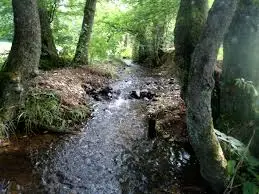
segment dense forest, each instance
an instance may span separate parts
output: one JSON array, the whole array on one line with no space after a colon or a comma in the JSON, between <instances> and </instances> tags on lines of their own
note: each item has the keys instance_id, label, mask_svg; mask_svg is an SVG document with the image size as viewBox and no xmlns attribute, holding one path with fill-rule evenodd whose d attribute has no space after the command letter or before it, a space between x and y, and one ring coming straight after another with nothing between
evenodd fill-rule
<instances>
[{"instance_id":1,"label":"dense forest","mask_svg":"<svg viewBox=\"0 0 259 194\"><path fill-rule=\"evenodd\" d=\"M232 193L259 194L259 5L259 0L97 0L1 0L0 7L0 193L162 193Z\"/></svg>"}]
</instances>

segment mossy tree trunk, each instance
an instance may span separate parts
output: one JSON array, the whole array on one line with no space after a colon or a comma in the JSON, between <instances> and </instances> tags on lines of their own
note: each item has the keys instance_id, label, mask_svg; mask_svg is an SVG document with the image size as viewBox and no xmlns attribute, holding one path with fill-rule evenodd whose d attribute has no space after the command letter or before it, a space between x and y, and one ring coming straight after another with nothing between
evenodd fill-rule
<instances>
[{"instance_id":1,"label":"mossy tree trunk","mask_svg":"<svg viewBox=\"0 0 259 194\"><path fill-rule=\"evenodd\" d=\"M187 125L190 141L193 148L200 163L201 174L210 184L216 193L222 193L226 185L227 178L226 167L227 163L225 159L221 148L217 138L214 132L214 128L212 119L211 102L211 94L214 87L214 78L213 80L214 67L217 57L217 53L224 36L224 34L228 29L237 6L237 0L215 0L210 12L199 42L196 47L193 54L190 70L187 98Z\"/></svg>"},{"instance_id":2,"label":"mossy tree trunk","mask_svg":"<svg viewBox=\"0 0 259 194\"><path fill-rule=\"evenodd\" d=\"M41 28L41 35L42 43L40 67L44 69L47 69L60 66L59 65L59 59L53 36L52 31L50 24L50 18L48 12L48 10L43 6L45 5L40 5L39 8L39 13Z\"/></svg>"},{"instance_id":3,"label":"mossy tree trunk","mask_svg":"<svg viewBox=\"0 0 259 194\"><path fill-rule=\"evenodd\" d=\"M162 46L163 48L164 38L166 22L166 18L165 18L161 20L163 21L155 21L153 22L152 39L152 64L153 66L157 66L161 64L160 59L162 57L163 53Z\"/></svg>"},{"instance_id":4,"label":"mossy tree trunk","mask_svg":"<svg viewBox=\"0 0 259 194\"><path fill-rule=\"evenodd\" d=\"M174 60L180 70L180 77L182 88L181 97L185 98L187 92L188 82L188 77L192 54L196 45L200 39L200 35L202 31L207 18L208 8L208 0L181 0L179 10L177 15L176 24L174 32L174 37L175 55Z\"/></svg>"},{"instance_id":5,"label":"mossy tree trunk","mask_svg":"<svg viewBox=\"0 0 259 194\"><path fill-rule=\"evenodd\" d=\"M226 115L230 118L238 122L243 121L247 121L254 119L253 96L246 91L248 90L243 90L235 85L235 80L238 79L243 78L247 81L253 81L254 85L258 87L259 85L259 28L258 30L259 22L259 8L255 5L253 0L241 0L239 7L235 15L231 25L229 31L226 36L224 42L224 49L223 72L222 77L221 110L221 115Z\"/></svg>"},{"instance_id":6,"label":"mossy tree trunk","mask_svg":"<svg viewBox=\"0 0 259 194\"><path fill-rule=\"evenodd\" d=\"M97 0L86 0L86 2L84 12L84 16L83 20L82 27L79 39L77 46L75 55L74 60L73 60L76 65L87 65L88 63L88 52L90 39L94 22L94 18L95 14Z\"/></svg>"},{"instance_id":7,"label":"mossy tree trunk","mask_svg":"<svg viewBox=\"0 0 259 194\"><path fill-rule=\"evenodd\" d=\"M132 53L132 58L134 62L138 62L139 58L139 44L140 44L137 36L135 36L133 44Z\"/></svg>"},{"instance_id":8,"label":"mossy tree trunk","mask_svg":"<svg viewBox=\"0 0 259 194\"><path fill-rule=\"evenodd\" d=\"M10 121L15 113L15 111L20 102L23 91L26 89L26 82L33 76L38 72L38 66L40 57L41 49L41 34L40 23L37 5L37 1L33 0L13 0L12 2L14 17L14 37L11 50L7 60L0 75L0 128L3 127L5 122Z\"/></svg>"},{"instance_id":9,"label":"mossy tree trunk","mask_svg":"<svg viewBox=\"0 0 259 194\"><path fill-rule=\"evenodd\" d=\"M164 36L166 21L162 19L161 21L153 21L152 24L148 25L144 27L140 30L137 33L133 50L133 57L134 61L138 62L138 63L150 66L156 66L160 64L160 58L162 54L162 48L163 44Z\"/></svg>"},{"instance_id":10,"label":"mossy tree trunk","mask_svg":"<svg viewBox=\"0 0 259 194\"><path fill-rule=\"evenodd\" d=\"M139 33L137 36L137 38L139 42L138 57L138 61L136 62L143 63L147 62L147 61L150 56L150 46L149 42L146 37L145 32L143 33Z\"/></svg>"}]
</instances>

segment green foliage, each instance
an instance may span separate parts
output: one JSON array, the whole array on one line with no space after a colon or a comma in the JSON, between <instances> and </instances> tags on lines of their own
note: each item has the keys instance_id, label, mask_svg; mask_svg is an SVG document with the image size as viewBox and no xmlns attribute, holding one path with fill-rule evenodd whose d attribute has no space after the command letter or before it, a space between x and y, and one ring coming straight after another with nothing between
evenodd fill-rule
<instances>
[{"instance_id":1,"label":"green foliage","mask_svg":"<svg viewBox=\"0 0 259 194\"><path fill-rule=\"evenodd\" d=\"M73 59L81 28L83 17L83 12L85 1L85 0L66 1L62 1L58 0L57 3L55 11L53 16L53 20L51 24L53 30L53 34L57 48L61 57L68 59Z\"/></svg>"},{"instance_id":2,"label":"green foliage","mask_svg":"<svg viewBox=\"0 0 259 194\"><path fill-rule=\"evenodd\" d=\"M44 128L42 129L58 132L62 132L67 131L75 124L79 124L84 121L89 117L90 111L88 107L84 105L85 106L73 107L74 108L62 106L60 99L55 93L48 91L45 92L33 90L27 94L24 105L21 109L18 117L18 121L24 123L26 131L28 132L38 128Z\"/></svg>"},{"instance_id":3,"label":"green foliage","mask_svg":"<svg viewBox=\"0 0 259 194\"><path fill-rule=\"evenodd\" d=\"M235 160L229 160L227 166L227 171L229 176L233 176L235 172L235 168L237 163Z\"/></svg>"},{"instance_id":4,"label":"green foliage","mask_svg":"<svg viewBox=\"0 0 259 194\"><path fill-rule=\"evenodd\" d=\"M256 184L255 186L255 183L249 182L245 182L243 185L242 192L243 190L243 194L258 194L259 190L259 188Z\"/></svg>"},{"instance_id":5,"label":"green foliage","mask_svg":"<svg viewBox=\"0 0 259 194\"><path fill-rule=\"evenodd\" d=\"M13 36L13 17L11 1L9 0L1 0L0 5L0 19L1 17L0 24L1 27L0 32L0 40L7 40L11 41Z\"/></svg>"},{"instance_id":6,"label":"green foliage","mask_svg":"<svg viewBox=\"0 0 259 194\"><path fill-rule=\"evenodd\" d=\"M249 150L250 145L254 137L254 133L252 136L247 146L246 146L241 142L234 138L226 135L216 130L215 131L219 139L224 142L227 143L228 149L228 151L232 151L228 155L229 158L227 166L227 170L229 177L229 183L227 188L225 192L223 193L230 193L235 189L242 189L243 193L244 194L257 194L259 191L259 162L257 159L250 155Z\"/></svg>"},{"instance_id":7,"label":"green foliage","mask_svg":"<svg viewBox=\"0 0 259 194\"><path fill-rule=\"evenodd\" d=\"M98 60L116 56L119 57L125 56L126 57L131 57L132 53L132 49L137 36L146 36L149 43L152 43L154 28L156 28L160 25L165 25L165 30L164 34L166 35L163 40L165 44L172 44L172 37L174 25L174 22L172 22L175 18L179 4L179 1L171 0L164 0L154 1L150 0L138 1L121 1L106 3L108 2L101 2L97 7L97 13L94 28L90 45L90 55L91 59L96 59ZM125 45L125 37L128 36L128 40ZM106 6L106 10L102 9Z\"/></svg>"},{"instance_id":8,"label":"green foliage","mask_svg":"<svg viewBox=\"0 0 259 194\"><path fill-rule=\"evenodd\" d=\"M161 23L166 24L164 43L170 45L173 39L174 20L176 16L180 0L157 0L159 1L147 0L140 1L136 0L131 1L125 0L119 1L98 1L95 20L89 51L90 60L101 60L116 57L131 57L133 44L137 35L143 33L143 29L147 28L147 33L144 32L151 41L152 31L157 24L161 25ZM71 60L74 55L82 23L84 6L85 0L64 1L56 0L39 0L39 6L44 6L48 10L54 37L60 56ZM0 37L4 39L11 40L13 35L13 25L11 1L7 0L3 0L0 4L0 14L1 18L0 25ZM127 44L124 44L125 36L128 36Z\"/></svg>"}]
</instances>

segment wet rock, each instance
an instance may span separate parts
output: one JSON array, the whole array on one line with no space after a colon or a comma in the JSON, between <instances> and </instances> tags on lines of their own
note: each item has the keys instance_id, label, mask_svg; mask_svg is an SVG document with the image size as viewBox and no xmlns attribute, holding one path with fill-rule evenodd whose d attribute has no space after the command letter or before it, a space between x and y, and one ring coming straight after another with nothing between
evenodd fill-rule
<instances>
[{"instance_id":1,"label":"wet rock","mask_svg":"<svg viewBox=\"0 0 259 194\"><path fill-rule=\"evenodd\" d=\"M121 90L115 90L117 91L113 91L112 95L114 96L112 97L117 99L121 94Z\"/></svg>"},{"instance_id":2,"label":"wet rock","mask_svg":"<svg viewBox=\"0 0 259 194\"><path fill-rule=\"evenodd\" d=\"M169 83L168 81L169 84L174 84L175 83L175 79L173 78L169 79Z\"/></svg>"},{"instance_id":3,"label":"wet rock","mask_svg":"<svg viewBox=\"0 0 259 194\"><path fill-rule=\"evenodd\" d=\"M120 90L114 91L112 90L114 89L109 86L107 86L103 88L96 89L92 88L92 90L89 86L85 85L85 90L88 95L92 96L94 100L98 101L105 100L110 100L114 98L117 98L121 93L121 91Z\"/></svg>"},{"instance_id":4,"label":"wet rock","mask_svg":"<svg viewBox=\"0 0 259 194\"><path fill-rule=\"evenodd\" d=\"M152 92L147 90L148 89L145 89L140 92L140 97L144 99L145 98L152 99L155 95L156 94Z\"/></svg>"},{"instance_id":5,"label":"wet rock","mask_svg":"<svg viewBox=\"0 0 259 194\"><path fill-rule=\"evenodd\" d=\"M140 99L141 97L140 90L135 90L130 93L130 97L137 99Z\"/></svg>"},{"instance_id":6,"label":"wet rock","mask_svg":"<svg viewBox=\"0 0 259 194\"><path fill-rule=\"evenodd\" d=\"M89 84L82 84L82 86L87 93L91 91L93 91L93 87Z\"/></svg>"},{"instance_id":7,"label":"wet rock","mask_svg":"<svg viewBox=\"0 0 259 194\"><path fill-rule=\"evenodd\" d=\"M152 83L152 81L148 81L147 80L146 85L151 85Z\"/></svg>"},{"instance_id":8,"label":"wet rock","mask_svg":"<svg viewBox=\"0 0 259 194\"><path fill-rule=\"evenodd\" d=\"M148 101L150 100L146 97L144 97L145 102L146 101Z\"/></svg>"},{"instance_id":9,"label":"wet rock","mask_svg":"<svg viewBox=\"0 0 259 194\"><path fill-rule=\"evenodd\" d=\"M101 101L102 100L100 96L96 94L97 95L94 95L92 96L94 100L99 101Z\"/></svg>"},{"instance_id":10,"label":"wet rock","mask_svg":"<svg viewBox=\"0 0 259 194\"><path fill-rule=\"evenodd\" d=\"M163 137L165 139L169 139L170 137L170 135L168 134L164 134Z\"/></svg>"},{"instance_id":11,"label":"wet rock","mask_svg":"<svg viewBox=\"0 0 259 194\"><path fill-rule=\"evenodd\" d=\"M156 96L156 95L155 93L147 90L148 89L145 89L141 90L135 90L130 93L130 97L132 98L139 99L149 100L154 99L152 98Z\"/></svg>"},{"instance_id":12,"label":"wet rock","mask_svg":"<svg viewBox=\"0 0 259 194\"><path fill-rule=\"evenodd\" d=\"M107 95L111 94L113 89L109 86L106 87L102 89L101 89L99 93L104 96L109 96Z\"/></svg>"}]
</instances>

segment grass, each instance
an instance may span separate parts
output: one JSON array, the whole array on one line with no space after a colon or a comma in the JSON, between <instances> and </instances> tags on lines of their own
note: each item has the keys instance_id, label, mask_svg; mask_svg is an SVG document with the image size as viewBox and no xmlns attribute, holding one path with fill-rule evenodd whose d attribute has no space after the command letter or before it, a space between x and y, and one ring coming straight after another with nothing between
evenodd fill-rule
<instances>
[{"instance_id":1,"label":"grass","mask_svg":"<svg viewBox=\"0 0 259 194\"><path fill-rule=\"evenodd\" d=\"M10 134L15 134L15 123L14 125L13 121L10 121L6 123L3 121L1 117L0 118L0 139L5 138L9 138L10 136Z\"/></svg>"},{"instance_id":2,"label":"grass","mask_svg":"<svg viewBox=\"0 0 259 194\"><path fill-rule=\"evenodd\" d=\"M1 55L0 53L0 72L2 68L4 63L7 58L7 55Z\"/></svg>"},{"instance_id":3,"label":"grass","mask_svg":"<svg viewBox=\"0 0 259 194\"><path fill-rule=\"evenodd\" d=\"M42 129L51 131L56 132L68 132L72 130L74 126L79 125L83 122L87 120L90 115L90 110L88 106L84 105L79 105L75 107L67 107L62 104L60 98L56 94L51 91L37 91L33 90L28 93L24 103L18 115L18 122L23 123L27 134L35 129Z\"/></svg>"}]
</instances>

